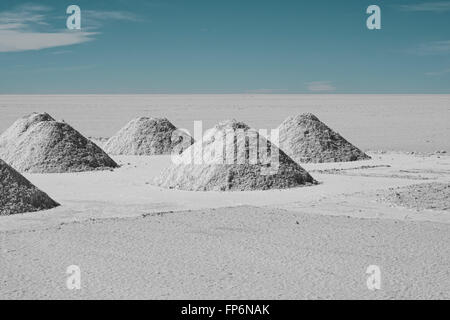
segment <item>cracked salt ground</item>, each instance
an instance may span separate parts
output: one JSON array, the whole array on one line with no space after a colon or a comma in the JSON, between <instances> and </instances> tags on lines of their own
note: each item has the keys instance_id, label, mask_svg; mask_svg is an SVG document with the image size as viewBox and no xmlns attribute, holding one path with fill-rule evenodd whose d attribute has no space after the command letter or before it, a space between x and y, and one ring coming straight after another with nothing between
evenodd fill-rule
<instances>
[{"instance_id":1,"label":"cracked salt ground","mask_svg":"<svg viewBox=\"0 0 450 320\"><path fill-rule=\"evenodd\" d=\"M357 299L403 299L450 298L450 281L448 277L450 224L409 222L396 220L361 219L247 206L243 207L210 209L168 213L163 216L154 216L100 220L66 224L57 229L49 228L32 232L20 231L8 234L4 244L9 250L2 258L0 269L0 298L75 299L87 298L176 299L295 299L311 298ZM75 261L82 271L82 290L67 291L60 272ZM383 290L371 291L366 288L366 267L374 263L382 267ZM220 236L195 232L200 224L207 230L221 230ZM251 232L227 232L226 228L253 230Z\"/></svg>"}]
</instances>

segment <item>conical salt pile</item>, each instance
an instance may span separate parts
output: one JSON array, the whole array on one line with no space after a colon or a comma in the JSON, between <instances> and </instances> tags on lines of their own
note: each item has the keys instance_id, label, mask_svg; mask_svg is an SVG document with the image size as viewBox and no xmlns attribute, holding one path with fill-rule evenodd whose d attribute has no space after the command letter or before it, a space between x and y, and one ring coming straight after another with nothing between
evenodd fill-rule
<instances>
[{"instance_id":1,"label":"conical salt pile","mask_svg":"<svg viewBox=\"0 0 450 320\"><path fill-rule=\"evenodd\" d=\"M109 169L114 168L118 166L104 151L92 142L84 137L69 125L63 122L56 121L49 115L45 113L42 114L34 113L18 120L0 136L0 156L15 169L21 172L41 173L74 172Z\"/></svg>"},{"instance_id":2,"label":"conical salt pile","mask_svg":"<svg viewBox=\"0 0 450 320\"><path fill-rule=\"evenodd\" d=\"M193 143L193 139L185 133L179 130L166 118L158 118L140 117L132 120L115 135L108 140L104 146L104 149L107 153L117 155L157 155L170 154L174 151L180 153Z\"/></svg>"},{"instance_id":3,"label":"conical salt pile","mask_svg":"<svg viewBox=\"0 0 450 320\"><path fill-rule=\"evenodd\" d=\"M0 159L0 215L6 215L50 209L60 205L54 201L46 194L38 189L19 173L3 161Z\"/></svg>"},{"instance_id":4,"label":"conical salt pile","mask_svg":"<svg viewBox=\"0 0 450 320\"><path fill-rule=\"evenodd\" d=\"M246 124L233 120L222 122L206 132L202 141L198 141L180 155L176 163L167 168L155 182L161 187L197 191L213 190L217 191L234 190L254 190L279 189L315 184L315 180L301 167L275 146L270 143L255 130L249 128Z\"/></svg>"},{"instance_id":5,"label":"conical salt pile","mask_svg":"<svg viewBox=\"0 0 450 320\"><path fill-rule=\"evenodd\" d=\"M311 113L306 113L300 115L288 117L279 127L279 147L294 160L300 162L314 162L318 163L327 162L337 162L352 161L370 159L370 157L346 140L340 135L327 126Z\"/></svg>"}]
</instances>

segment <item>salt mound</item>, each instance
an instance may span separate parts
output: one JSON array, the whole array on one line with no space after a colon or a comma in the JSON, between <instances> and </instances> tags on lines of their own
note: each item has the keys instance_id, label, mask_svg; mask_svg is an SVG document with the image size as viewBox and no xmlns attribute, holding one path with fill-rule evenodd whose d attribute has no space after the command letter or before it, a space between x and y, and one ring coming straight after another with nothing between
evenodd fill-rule
<instances>
[{"instance_id":1,"label":"salt mound","mask_svg":"<svg viewBox=\"0 0 450 320\"><path fill-rule=\"evenodd\" d=\"M0 215L6 215L50 209L60 205L54 201L46 194L38 189L19 173L3 161L0 159Z\"/></svg>"},{"instance_id":2,"label":"salt mound","mask_svg":"<svg viewBox=\"0 0 450 320\"><path fill-rule=\"evenodd\" d=\"M170 154L176 148L176 152L181 152L193 143L193 139L185 133L177 131L176 140L171 137L177 129L167 118L157 118L141 117L132 120L115 135L108 140L104 146L104 150L109 154L124 155L155 155Z\"/></svg>"},{"instance_id":3,"label":"salt mound","mask_svg":"<svg viewBox=\"0 0 450 320\"><path fill-rule=\"evenodd\" d=\"M195 191L213 190L217 191L234 190L259 190L288 188L313 184L317 183L307 172L284 153L265 139L255 130L251 129L243 123L234 120L222 122L206 132L202 140L195 143L180 155L177 164L173 164L163 172L155 182L161 187Z\"/></svg>"},{"instance_id":4,"label":"salt mound","mask_svg":"<svg viewBox=\"0 0 450 320\"><path fill-rule=\"evenodd\" d=\"M352 161L370 159L370 157L346 140L339 134L328 127L315 116L310 113L306 113L300 115L288 117L279 127L279 147L291 157L298 162L315 162L319 163L326 162L335 162Z\"/></svg>"},{"instance_id":5,"label":"salt mound","mask_svg":"<svg viewBox=\"0 0 450 320\"><path fill-rule=\"evenodd\" d=\"M69 125L63 122L55 121L52 117L45 113L42 114L34 113L18 120L0 136L0 157L17 170L22 172L41 173L75 172L114 168L118 166L105 152L92 142L84 137Z\"/></svg>"}]
</instances>

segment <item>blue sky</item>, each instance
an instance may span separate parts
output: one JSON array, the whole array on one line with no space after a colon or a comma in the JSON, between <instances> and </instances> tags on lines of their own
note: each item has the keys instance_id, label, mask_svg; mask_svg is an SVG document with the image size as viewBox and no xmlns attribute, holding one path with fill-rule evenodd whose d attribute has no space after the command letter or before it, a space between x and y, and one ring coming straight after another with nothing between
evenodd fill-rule
<instances>
[{"instance_id":1,"label":"blue sky","mask_svg":"<svg viewBox=\"0 0 450 320\"><path fill-rule=\"evenodd\" d=\"M294 1L236 0L168 0L164 1L124 0L75 0L68 2L60 0L23 1L13 0L1 0L0 5L0 94L155 93L450 93L450 1L396 0ZM66 30L66 9L71 3L81 7L82 27L80 31ZM368 30L366 26L366 8L373 3L381 7L382 30Z\"/></svg>"}]
</instances>

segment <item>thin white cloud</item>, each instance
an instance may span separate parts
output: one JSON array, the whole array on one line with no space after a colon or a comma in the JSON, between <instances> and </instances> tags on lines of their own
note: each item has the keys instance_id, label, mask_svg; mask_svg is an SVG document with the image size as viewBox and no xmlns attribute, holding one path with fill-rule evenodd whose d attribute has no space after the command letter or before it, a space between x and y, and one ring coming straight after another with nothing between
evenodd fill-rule
<instances>
[{"instance_id":1,"label":"thin white cloud","mask_svg":"<svg viewBox=\"0 0 450 320\"><path fill-rule=\"evenodd\" d=\"M104 21L111 20L119 20L138 21L137 17L130 13L115 11L100 12L94 11L82 11L82 30L73 31L65 30L63 26L58 30L53 30L48 22L52 19L51 12L51 8L48 7L29 4L20 6L12 10L0 12L0 52L13 52L44 49L48 48L69 46L95 40L95 35L100 33L94 31L100 28ZM86 19L90 22L89 28L83 28L83 20Z\"/></svg>"},{"instance_id":2,"label":"thin white cloud","mask_svg":"<svg viewBox=\"0 0 450 320\"><path fill-rule=\"evenodd\" d=\"M60 50L51 52L49 53L53 55L58 55L67 54L73 52L70 50Z\"/></svg>"},{"instance_id":3,"label":"thin white cloud","mask_svg":"<svg viewBox=\"0 0 450 320\"><path fill-rule=\"evenodd\" d=\"M405 11L420 12L431 12L440 13L450 11L450 2L446 1L447 2L441 1L439 2L426 2L413 4L401 5L399 6L401 10Z\"/></svg>"},{"instance_id":4,"label":"thin white cloud","mask_svg":"<svg viewBox=\"0 0 450 320\"><path fill-rule=\"evenodd\" d=\"M108 21L125 21L138 22L143 21L139 17L132 13L123 11L102 11L86 10L82 10L82 24L86 27L90 29L96 29L101 27Z\"/></svg>"},{"instance_id":5,"label":"thin white cloud","mask_svg":"<svg viewBox=\"0 0 450 320\"><path fill-rule=\"evenodd\" d=\"M140 21L140 20L137 16L132 13L123 11L99 11L89 10L86 10L82 11L83 15L88 18L98 20L119 20L136 21Z\"/></svg>"},{"instance_id":6,"label":"thin white cloud","mask_svg":"<svg viewBox=\"0 0 450 320\"><path fill-rule=\"evenodd\" d=\"M19 30L0 30L0 52L12 52L33 50L37 50L55 47L59 47L77 44L93 40L92 36L96 34L92 32L56 32L50 33L34 32L30 32Z\"/></svg>"},{"instance_id":7,"label":"thin white cloud","mask_svg":"<svg viewBox=\"0 0 450 320\"><path fill-rule=\"evenodd\" d=\"M449 73L450 73L450 68L446 68L448 69L444 69L439 71L430 72L424 73L428 76L438 76L443 75Z\"/></svg>"},{"instance_id":8,"label":"thin white cloud","mask_svg":"<svg viewBox=\"0 0 450 320\"><path fill-rule=\"evenodd\" d=\"M421 44L415 48L408 50L409 53L411 53L419 55L439 55L446 54L450 53L450 40L446 40L442 41L437 41Z\"/></svg>"},{"instance_id":9,"label":"thin white cloud","mask_svg":"<svg viewBox=\"0 0 450 320\"><path fill-rule=\"evenodd\" d=\"M48 66L50 67L45 67L34 69L33 69L30 71L39 72L60 71L76 71L92 69L98 66L96 65L73 65L75 66L59 67L54 67Z\"/></svg>"},{"instance_id":10,"label":"thin white cloud","mask_svg":"<svg viewBox=\"0 0 450 320\"><path fill-rule=\"evenodd\" d=\"M324 92L335 91L336 89L336 87L332 85L330 81L313 81L315 82L311 82L307 83L307 87L309 91L314 92Z\"/></svg>"},{"instance_id":11,"label":"thin white cloud","mask_svg":"<svg viewBox=\"0 0 450 320\"><path fill-rule=\"evenodd\" d=\"M246 91L246 93L263 94L277 93L281 93L286 92L289 90L287 89L267 89L264 88L260 89L250 90Z\"/></svg>"},{"instance_id":12,"label":"thin white cloud","mask_svg":"<svg viewBox=\"0 0 450 320\"><path fill-rule=\"evenodd\" d=\"M45 20L46 15L50 10L48 7L35 5L22 5L10 11L6 11L0 12L0 29L4 29L8 30L13 29L21 29L28 28L32 26L45 26L49 24Z\"/></svg>"},{"instance_id":13,"label":"thin white cloud","mask_svg":"<svg viewBox=\"0 0 450 320\"><path fill-rule=\"evenodd\" d=\"M44 27L49 27L47 20L50 10L48 7L33 5L22 5L10 11L0 12L0 52L12 52L32 50L38 50L48 48L65 46L77 44L93 40L92 36L96 33L80 32L68 32L68 30L47 32L38 31Z\"/></svg>"}]
</instances>

